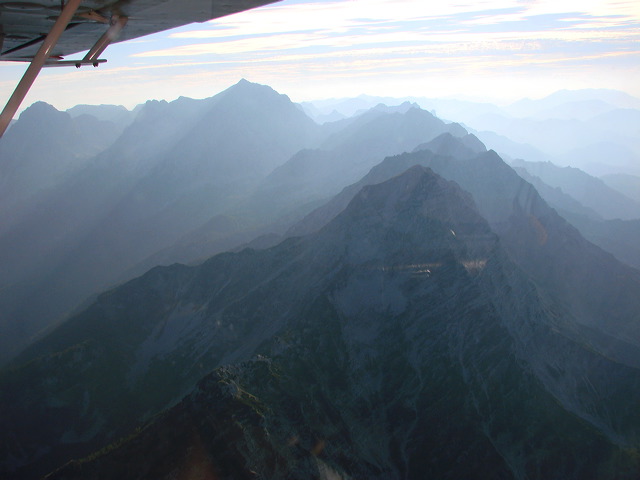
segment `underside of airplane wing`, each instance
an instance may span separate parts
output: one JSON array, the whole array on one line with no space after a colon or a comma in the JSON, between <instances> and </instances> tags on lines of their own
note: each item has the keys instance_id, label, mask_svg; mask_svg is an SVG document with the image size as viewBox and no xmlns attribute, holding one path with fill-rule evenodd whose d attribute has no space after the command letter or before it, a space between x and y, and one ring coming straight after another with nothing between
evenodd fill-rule
<instances>
[{"instance_id":1,"label":"underside of airplane wing","mask_svg":"<svg viewBox=\"0 0 640 480\"><path fill-rule=\"evenodd\" d=\"M83 0L72 19L49 54L52 60L90 49L103 34L114 16L128 18L127 26L120 33L116 41L120 42L195 22L202 22L272 3L277 0L127 0L115 1ZM0 60L31 61L60 14L63 4L60 0L18 1L0 1Z\"/></svg>"},{"instance_id":2,"label":"underside of airplane wing","mask_svg":"<svg viewBox=\"0 0 640 480\"><path fill-rule=\"evenodd\" d=\"M43 66L73 66L92 65L96 67L107 60L98 58L111 43L129 40L191 23L206 21L279 1L275 0L62 0L14 1L0 0L0 61L21 61L30 62L27 70L0 115L0 138L2 136ZM85 51L89 51L82 59L64 60L65 56Z\"/></svg>"}]
</instances>

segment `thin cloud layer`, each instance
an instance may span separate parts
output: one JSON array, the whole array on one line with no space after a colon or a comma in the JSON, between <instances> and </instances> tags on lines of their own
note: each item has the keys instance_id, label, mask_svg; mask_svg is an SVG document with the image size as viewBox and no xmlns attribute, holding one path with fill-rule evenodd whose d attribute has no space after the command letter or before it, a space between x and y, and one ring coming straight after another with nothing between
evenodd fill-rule
<instances>
[{"instance_id":1,"label":"thin cloud layer","mask_svg":"<svg viewBox=\"0 0 640 480\"><path fill-rule=\"evenodd\" d=\"M640 4L635 0L498 0L426 2L422 0L344 0L322 1L287 0L262 8L112 46L107 51L109 63L96 72L90 70L45 72L46 84L42 81L28 100L66 96L68 105L92 100L77 97L89 94L85 81L98 91L102 102L133 104L151 98L206 97L243 77L270 85L300 100L365 93L385 95L411 94L429 96L465 94L469 96L513 99L528 96L541 96L562 88L604 87L621 89L640 97ZM50 83L69 85L69 90L61 92ZM14 84L0 71L0 84Z\"/></svg>"},{"instance_id":2,"label":"thin cloud layer","mask_svg":"<svg viewBox=\"0 0 640 480\"><path fill-rule=\"evenodd\" d=\"M485 75L496 74L505 75L508 68L524 69L542 65L562 69L583 66L591 77L594 70L615 64L615 69L627 69L637 75L640 61L640 7L632 1L549 1L490 0L475 2L428 2L413 0L353 0L322 2L286 2L208 23L202 27L171 33L168 46L133 54L138 59L169 58L173 60L203 58L215 65L247 61L254 66L279 64L278 69L291 67L289 62L298 64L298 69L311 74L319 69L341 75L345 60L353 76L378 73L397 77L401 75L430 75L443 69L452 69L459 74L470 71Z\"/></svg>"}]
</instances>

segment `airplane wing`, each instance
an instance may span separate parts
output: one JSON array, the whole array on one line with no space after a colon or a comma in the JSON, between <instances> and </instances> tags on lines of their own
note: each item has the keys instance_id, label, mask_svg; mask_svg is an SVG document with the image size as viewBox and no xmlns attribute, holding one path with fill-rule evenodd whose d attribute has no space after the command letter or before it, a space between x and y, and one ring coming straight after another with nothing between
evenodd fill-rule
<instances>
[{"instance_id":1,"label":"airplane wing","mask_svg":"<svg viewBox=\"0 0 640 480\"><path fill-rule=\"evenodd\" d=\"M59 58L90 49L104 33L112 15L128 17L128 22L116 41L120 42L195 22L202 22L272 3L278 0L122 0L118 1L84 0L51 52L51 58ZM60 14L62 6L60 0L10 1L0 0L0 60L31 61L55 21Z\"/></svg>"},{"instance_id":2,"label":"airplane wing","mask_svg":"<svg viewBox=\"0 0 640 480\"><path fill-rule=\"evenodd\" d=\"M97 65L107 60L99 58L109 44L128 40L195 22L202 22L272 3L280 0L55 0L15 1L0 0L0 61L23 61L31 63L0 115L0 138L3 135L42 67L48 65L66 66ZM83 59L65 61L63 57L86 50L89 50Z\"/></svg>"}]
</instances>

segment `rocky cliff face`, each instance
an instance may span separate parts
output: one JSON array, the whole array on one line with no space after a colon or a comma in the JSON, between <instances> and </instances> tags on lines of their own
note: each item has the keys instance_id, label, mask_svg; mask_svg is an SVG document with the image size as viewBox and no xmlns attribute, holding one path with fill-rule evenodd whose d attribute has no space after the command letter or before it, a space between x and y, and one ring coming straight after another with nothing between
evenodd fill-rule
<instances>
[{"instance_id":1,"label":"rocky cliff face","mask_svg":"<svg viewBox=\"0 0 640 480\"><path fill-rule=\"evenodd\" d=\"M517 265L530 275L540 290L555 303L562 304L580 325L606 333L607 341L599 341L599 346L621 361L639 365L640 357L619 353L634 350L640 343L640 324L637 319L640 308L640 272L620 263L610 255L584 239L579 232L548 206L532 185L523 180L493 151L480 153L472 158L438 155L425 146L421 151L389 157L375 167L359 182L346 188L338 195L290 229L288 235L299 235L315 231L338 214L362 186L387 180L415 164L427 166L443 177L456 182L473 196L479 211L499 236L505 249ZM442 147L440 142L435 142L434 151ZM448 142L459 142L453 137L449 137Z\"/></svg>"},{"instance_id":2,"label":"rocky cliff face","mask_svg":"<svg viewBox=\"0 0 640 480\"><path fill-rule=\"evenodd\" d=\"M53 466L129 431L135 422L150 418L148 425L124 441L84 461L72 463L49 478L266 478L356 478L379 479L466 478L637 478L640 420L635 406L640 399L640 371L598 352L565 307L545 297L516 264L466 191L426 169L416 166L383 183L362 187L343 211L313 235L292 238L271 249L218 255L199 267L162 267L102 297L94 305L24 354L21 365L0 377L3 409L3 468L23 477ZM150 417L190 391L183 400L157 418ZM28 428L31 423L40 425L37 436ZM211 369L193 391L190 386Z\"/></svg>"}]
</instances>

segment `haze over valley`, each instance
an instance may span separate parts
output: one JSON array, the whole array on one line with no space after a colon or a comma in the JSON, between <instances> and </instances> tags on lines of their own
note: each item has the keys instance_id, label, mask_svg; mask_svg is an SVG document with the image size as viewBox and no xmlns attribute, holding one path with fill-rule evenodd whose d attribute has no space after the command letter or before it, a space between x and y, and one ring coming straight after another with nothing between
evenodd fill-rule
<instances>
[{"instance_id":1,"label":"haze over valley","mask_svg":"<svg viewBox=\"0 0 640 480\"><path fill-rule=\"evenodd\" d=\"M640 99L616 90L565 90L537 100L525 99L506 105L417 96L339 98L297 103L268 86L241 80L213 98L149 101L132 109L111 105L79 105L63 112L41 101L27 107L0 141L0 473L1 479L150 478L298 478L409 479L438 478L635 479L640 471Z\"/></svg>"}]
</instances>

